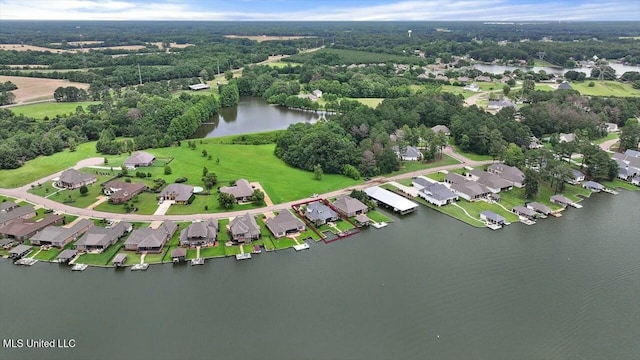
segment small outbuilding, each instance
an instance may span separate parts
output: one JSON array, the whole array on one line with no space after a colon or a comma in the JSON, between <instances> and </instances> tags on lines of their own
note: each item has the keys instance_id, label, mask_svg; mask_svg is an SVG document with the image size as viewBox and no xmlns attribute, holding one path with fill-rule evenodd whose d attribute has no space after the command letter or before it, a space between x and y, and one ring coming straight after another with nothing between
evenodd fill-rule
<instances>
[{"instance_id":1,"label":"small outbuilding","mask_svg":"<svg viewBox=\"0 0 640 360\"><path fill-rule=\"evenodd\" d=\"M177 248L173 250L172 250L171 254L172 262L175 263L182 262L186 261L187 249L185 248Z\"/></svg>"},{"instance_id":2,"label":"small outbuilding","mask_svg":"<svg viewBox=\"0 0 640 360\"><path fill-rule=\"evenodd\" d=\"M9 253L10 258L16 260L20 259L30 253L32 247L27 245L18 245L10 250Z\"/></svg>"},{"instance_id":3,"label":"small outbuilding","mask_svg":"<svg viewBox=\"0 0 640 360\"><path fill-rule=\"evenodd\" d=\"M112 261L112 262L115 267L119 267L123 266L126 261L127 256L125 254L119 253L121 254L117 254Z\"/></svg>"},{"instance_id":4,"label":"small outbuilding","mask_svg":"<svg viewBox=\"0 0 640 360\"><path fill-rule=\"evenodd\" d=\"M65 264L69 263L72 259L76 257L78 253L78 251L73 249L66 249L68 250L64 250L57 256L56 261L57 259L58 263Z\"/></svg>"}]
</instances>

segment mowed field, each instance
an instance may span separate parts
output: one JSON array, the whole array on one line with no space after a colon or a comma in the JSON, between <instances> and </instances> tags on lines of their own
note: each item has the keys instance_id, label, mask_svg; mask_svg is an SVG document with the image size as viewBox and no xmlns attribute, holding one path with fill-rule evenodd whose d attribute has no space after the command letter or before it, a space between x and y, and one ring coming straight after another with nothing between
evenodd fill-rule
<instances>
[{"instance_id":1,"label":"mowed field","mask_svg":"<svg viewBox=\"0 0 640 360\"><path fill-rule=\"evenodd\" d=\"M83 83L70 82L66 80L37 78L14 76L0 76L0 82L10 81L16 85L18 89L11 91L15 96L16 103L21 103L40 100L52 99L54 91L59 87L63 87L74 86L85 90L89 88L89 84Z\"/></svg>"},{"instance_id":2,"label":"mowed field","mask_svg":"<svg viewBox=\"0 0 640 360\"><path fill-rule=\"evenodd\" d=\"M588 85L590 81L586 81L582 82L570 82L571 87L583 95L598 96L607 96L630 97L635 97L640 96L640 89L635 89L629 84L613 81L594 81L594 87L589 87Z\"/></svg>"},{"instance_id":3,"label":"mowed field","mask_svg":"<svg viewBox=\"0 0 640 360\"><path fill-rule=\"evenodd\" d=\"M88 105L97 104L101 103L96 101L90 102L49 102L25 105L17 106L9 108L14 113L38 119L42 119L45 117L53 118L57 115L62 115L70 113L75 113L77 107L80 106L86 109Z\"/></svg>"},{"instance_id":4,"label":"mowed field","mask_svg":"<svg viewBox=\"0 0 640 360\"><path fill-rule=\"evenodd\" d=\"M226 35L223 37L230 38L243 38L259 42L268 41L277 41L292 40L306 38L315 38L312 36L271 36L257 35L253 36L247 35L248 36L242 35Z\"/></svg>"}]
</instances>

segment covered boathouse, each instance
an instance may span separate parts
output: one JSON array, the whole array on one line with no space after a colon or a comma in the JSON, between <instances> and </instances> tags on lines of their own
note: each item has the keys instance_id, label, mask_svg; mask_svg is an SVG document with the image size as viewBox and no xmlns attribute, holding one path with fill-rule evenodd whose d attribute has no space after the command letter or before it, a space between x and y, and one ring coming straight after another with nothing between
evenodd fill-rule
<instances>
[{"instance_id":1,"label":"covered boathouse","mask_svg":"<svg viewBox=\"0 0 640 360\"><path fill-rule=\"evenodd\" d=\"M405 198L390 191L377 186L365 189L366 194L371 198L380 204L391 209L396 212L402 215L415 211L418 207L418 204Z\"/></svg>"}]
</instances>

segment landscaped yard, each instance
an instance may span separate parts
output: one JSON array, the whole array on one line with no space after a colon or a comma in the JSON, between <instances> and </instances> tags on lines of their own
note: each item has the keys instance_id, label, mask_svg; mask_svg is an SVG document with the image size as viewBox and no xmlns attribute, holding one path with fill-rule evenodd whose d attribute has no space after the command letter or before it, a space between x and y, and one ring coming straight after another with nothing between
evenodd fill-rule
<instances>
[{"instance_id":1,"label":"landscaped yard","mask_svg":"<svg viewBox=\"0 0 640 360\"><path fill-rule=\"evenodd\" d=\"M377 222L391 222L391 219L378 210L371 210L366 214L372 221Z\"/></svg>"},{"instance_id":2,"label":"landscaped yard","mask_svg":"<svg viewBox=\"0 0 640 360\"><path fill-rule=\"evenodd\" d=\"M87 102L51 102L31 104L12 107L9 109L16 114L21 114L25 116L38 119L42 119L46 117L53 118L57 115L63 115L71 113L75 113L78 106L82 107L86 110L89 105L99 104L101 102L93 101L89 101Z\"/></svg>"},{"instance_id":3,"label":"landscaped yard","mask_svg":"<svg viewBox=\"0 0 640 360\"><path fill-rule=\"evenodd\" d=\"M492 157L489 155L481 155L473 153L464 152L457 146L456 145L452 145L457 153L469 159L476 161L481 161L492 160Z\"/></svg>"},{"instance_id":4,"label":"landscaped yard","mask_svg":"<svg viewBox=\"0 0 640 360\"><path fill-rule=\"evenodd\" d=\"M348 98L348 99L357 101L372 108L376 108L384 99L385 98Z\"/></svg>"},{"instance_id":5,"label":"landscaped yard","mask_svg":"<svg viewBox=\"0 0 640 360\"><path fill-rule=\"evenodd\" d=\"M459 164L459 161L447 155L443 155L442 159L430 163L426 163L419 161L405 161L403 162L400 170L384 175L385 176L393 176L421 170L433 168L443 166Z\"/></svg>"},{"instance_id":6,"label":"landscaped yard","mask_svg":"<svg viewBox=\"0 0 640 360\"><path fill-rule=\"evenodd\" d=\"M91 265L104 266L111 265L110 260L117 254L121 247L123 247L126 238L123 238L108 248L100 254L84 254L79 257L76 263L82 263ZM130 264L129 259L127 259L127 263Z\"/></svg>"},{"instance_id":7,"label":"landscaped yard","mask_svg":"<svg viewBox=\"0 0 640 360\"><path fill-rule=\"evenodd\" d=\"M84 172L91 174L97 177L98 181L95 183L87 186L88 192L86 195L81 195L79 188L72 190L63 190L59 191L53 187L51 183L42 184L38 187L29 190L29 192L43 197L52 194L48 199L80 208L85 208L97 201L98 196L102 195L102 188L99 184L108 180L111 176L100 175L96 175L94 171L87 169Z\"/></svg>"},{"instance_id":8,"label":"landscaped yard","mask_svg":"<svg viewBox=\"0 0 640 360\"><path fill-rule=\"evenodd\" d=\"M594 144L601 144L609 140L618 139L619 137L619 133L613 132L612 133L608 133L606 136L599 139L593 141Z\"/></svg>"}]
</instances>

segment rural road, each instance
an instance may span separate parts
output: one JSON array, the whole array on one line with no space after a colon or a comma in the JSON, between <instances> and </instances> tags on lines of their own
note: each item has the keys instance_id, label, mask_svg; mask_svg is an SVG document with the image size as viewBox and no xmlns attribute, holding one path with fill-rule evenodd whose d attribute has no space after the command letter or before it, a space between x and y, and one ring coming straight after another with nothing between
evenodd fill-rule
<instances>
[{"instance_id":1,"label":"rural road","mask_svg":"<svg viewBox=\"0 0 640 360\"><path fill-rule=\"evenodd\" d=\"M157 215L123 214L110 213L74 207L53 201L27 192L33 184L42 184L59 176L61 171L21 187L12 189L0 188L0 194L24 200L51 209L55 211L72 215L96 218L103 218L121 221L134 221L139 222L171 220L176 221L188 221L201 220L205 218L227 218L249 213L253 215L287 209L297 203L313 200L313 198L309 198L248 210L209 214L173 215ZM442 152L461 162L460 164L449 165L426 169L388 177L378 177L369 182L318 195L322 198L329 198L348 193L354 190L360 190L383 183L438 172L444 170L452 170L461 168L465 166L478 166L492 163L492 161L474 161L456 153L452 148L447 147ZM79 169L84 167L98 165L103 162L103 158L89 158L79 162L72 168Z\"/></svg>"}]
</instances>

